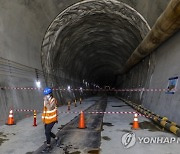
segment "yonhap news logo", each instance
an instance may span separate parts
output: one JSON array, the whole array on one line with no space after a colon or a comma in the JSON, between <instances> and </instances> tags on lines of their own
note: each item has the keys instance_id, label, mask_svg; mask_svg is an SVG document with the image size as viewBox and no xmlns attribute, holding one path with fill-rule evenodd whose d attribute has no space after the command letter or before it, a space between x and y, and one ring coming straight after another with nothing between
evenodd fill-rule
<instances>
[{"instance_id":1,"label":"yonhap news logo","mask_svg":"<svg viewBox=\"0 0 180 154\"><path fill-rule=\"evenodd\" d=\"M135 145L136 141L136 135L133 133L127 133L123 135L122 138L122 143L124 147L125 148L129 148Z\"/></svg>"},{"instance_id":2,"label":"yonhap news logo","mask_svg":"<svg viewBox=\"0 0 180 154\"><path fill-rule=\"evenodd\" d=\"M125 133L122 137L122 144L124 147L125 148L129 148L133 147L136 143L137 141L140 144L174 144L172 143L180 144L180 138L178 137L163 137L165 136L161 137L163 136L159 137L136 137L136 134L131 132L129 133Z\"/></svg>"}]
</instances>

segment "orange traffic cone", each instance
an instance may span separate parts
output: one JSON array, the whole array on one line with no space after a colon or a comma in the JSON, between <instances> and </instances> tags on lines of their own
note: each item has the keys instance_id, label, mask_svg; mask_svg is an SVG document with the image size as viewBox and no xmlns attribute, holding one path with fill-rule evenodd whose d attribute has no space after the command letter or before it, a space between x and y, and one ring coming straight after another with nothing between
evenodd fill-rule
<instances>
[{"instance_id":1,"label":"orange traffic cone","mask_svg":"<svg viewBox=\"0 0 180 154\"><path fill-rule=\"evenodd\" d=\"M37 116L36 110L34 110L34 119L33 126L37 126L36 119L36 114Z\"/></svg>"},{"instance_id":2,"label":"orange traffic cone","mask_svg":"<svg viewBox=\"0 0 180 154\"><path fill-rule=\"evenodd\" d=\"M15 125L14 119L13 116L13 110L10 110L8 120L6 124L9 125Z\"/></svg>"},{"instance_id":3,"label":"orange traffic cone","mask_svg":"<svg viewBox=\"0 0 180 154\"><path fill-rule=\"evenodd\" d=\"M84 112L82 110L80 114L79 124L79 128L82 129L86 128L85 123Z\"/></svg>"},{"instance_id":4,"label":"orange traffic cone","mask_svg":"<svg viewBox=\"0 0 180 154\"><path fill-rule=\"evenodd\" d=\"M77 107L77 103L75 98L74 103L75 107Z\"/></svg>"},{"instance_id":5,"label":"orange traffic cone","mask_svg":"<svg viewBox=\"0 0 180 154\"><path fill-rule=\"evenodd\" d=\"M69 100L68 105L68 112L70 109L70 104L71 104Z\"/></svg>"},{"instance_id":6,"label":"orange traffic cone","mask_svg":"<svg viewBox=\"0 0 180 154\"><path fill-rule=\"evenodd\" d=\"M132 129L139 129L139 125L138 120L137 113L134 114L134 119Z\"/></svg>"}]
</instances>

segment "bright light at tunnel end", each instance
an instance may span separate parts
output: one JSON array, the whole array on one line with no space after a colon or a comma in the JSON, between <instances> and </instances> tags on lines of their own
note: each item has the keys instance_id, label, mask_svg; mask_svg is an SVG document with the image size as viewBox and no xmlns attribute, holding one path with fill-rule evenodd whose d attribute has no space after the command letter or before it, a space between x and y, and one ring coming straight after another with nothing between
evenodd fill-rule
<instances>
[{"instance_id":1,"label":"bright light at tunnel end","mask_svg":"<svg viewBox=\"0 0 180 154\"><path fill-rule=\"evenodd\" d=\"M67 88L70 92L71 88L69 85Z\"/></svg>"}]
</instances>

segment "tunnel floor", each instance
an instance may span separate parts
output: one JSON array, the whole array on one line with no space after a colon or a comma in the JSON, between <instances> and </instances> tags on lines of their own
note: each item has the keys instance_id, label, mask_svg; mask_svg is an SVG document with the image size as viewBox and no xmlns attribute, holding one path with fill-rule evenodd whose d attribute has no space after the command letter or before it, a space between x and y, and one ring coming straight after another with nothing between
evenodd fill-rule
<instances>
[{"instance_id":1,"label":"tunnel floor","mask_svg":"<svg viewBox=\"0 0 180 154\"><path fill-rule=\"evenodd\" d=\"M52 131L58 134L61 138L61 143L60 147L54 147L51 153L66 154L86 154L90 153L94 154L98 153L103 154L111 154L109 153L117 154L121 153L128 154L153 154L175 154L179 153L179 143L174 142L172 143L148 143L148 138L155 138L159 137L168 138L177 138L172 134L163 130L157 126L153 124L150 120L142 116L138 116L140 128L139 130L135 130L131 129L134 116L134 110L123 102L116 98L112 97L108 97L107 100L100 97L93 97L83 100L82 104L77 103L77 108L71 105L71 109L69 113L67 111L67 106L62 106L58 108L59 112L59 123L55 125ZM10 126L4 125L0 127L0 139L1 143L0 148L0 152L4 154L28 154L37 153L40 148L43 144L45 140L44 129L43 125L41 121L41 112L37 116L37 127L33 127L33 117L28 117L20 121L18 121L16 125ZM85 129L78 129L78 116L81 110L85 111L85 116L87 128ZM130 135L135 134L135 144L130 145L129 143L130 147L126 148L123 139L127 134ZM95 112L101 112L105 111L104 115ZM143 143L143 138L146 140ZM62 128L59 130L58 128Z\"/></svg>"},{"instance_id":2,"label":"tunnel floor","mask_svg":"<svg viewBox=\"0 0 180 154\"><path fill-rule=\"evenodd\" d=\"M97 101L96 101L94 105L85 110L86 114L85 113L86 128L84 129L79 129L78 126L79 120L79 116L75 118L66 125L59 131L58 130L57 137L58 135L60 139L59 142L59 147L54 146L53 144L53 148L50 153L58 154L61 153L69 154L74 153L72 154L81 153L91 153L91 151L98 151L99 148L101 143L101 131L103 118L103 114L89 114L86 112L94 112L92 111L104 112L106 108L107 102L107 98L103 98ZM36 151L33 153L36 154L41 153L41 152L45 146L46 145L43 145Z\"/></svg>"}]
</instances>

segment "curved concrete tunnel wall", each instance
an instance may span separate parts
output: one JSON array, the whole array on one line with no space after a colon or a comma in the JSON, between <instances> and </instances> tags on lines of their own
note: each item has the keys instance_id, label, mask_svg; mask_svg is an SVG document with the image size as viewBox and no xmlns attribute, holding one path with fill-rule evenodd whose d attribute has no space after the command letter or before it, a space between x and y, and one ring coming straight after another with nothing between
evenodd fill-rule
<instances>
[{"instance_id":1,"label":"curved concrete tunnel wall","mask_svg":"<svg viewBox=\"0 0 180 154\"><path fill-rule=\"evenodd\" d=\"M180 33L179 30L176 34L169 39L153 52L150 56L146 57L143 61L135 66L125 75L118 78L122 78L122 80L119 80L118 86L122 88L134 88L157 89L167 89L169 78L176 77L180 76L179 56L180 57L179 51L180 47L179 43L180 37ZM117 93L122 97L142 105L155 113L169 118L169 120L174 121L179 124L180 122L180 111L179 113L180 105L179 101L180 99L180 90L179 92L180 87L179 80L177 86L178 91L175 92L175 94L168 94L164 91L151 91L131 92Z\"/></svg>"},{"instance_id":2,"label":"curved concrete tunnel wall","mask_svg":"<svg viewBox=\"0 0 180 154\"><path fill-rule=\"evenodd\" d=\"M10 1L2 0L0 3L0 41L1 67L0 84L1 88L0 99L2 103L0 103L0 111L2 114L0 118L0 124L4 124L7 118L8 114L10 108L21 109L33 109L35 108L41 110L42 108L42 90L27 90L7 89L3 87L35 87L35 83L34 83L37 78L37 74L42 83L42 88L46 85L43 72L42 72L40 56L41 48L41 44L45 33L48 27L55 17L61 12L71 5L82 1L76 0L64 0L58 1L54 0L48 1L41 0L37 1L21 0L16 0ZM159 1L153 0L139 0L135 1L129 0L122 0L122 2L126 3L139 12L147 21L151 27L162 12L166 6L169 0ZM74 86L79 86L79 81L72 79L64 79L68 77L59 70L62 78L61 82L57 79L51 78L48 84L54 86L62 85L67 88L67 84L74 84ZM15 118L18 119L24 118L27 113L15 113ZM57 96L59 99L63 97L69 97L73 98L74 95L70 96L67 94L63 95L58 93ZM148 61L147 59L146 65L148 65ZM141 78L145 80L142 75ZM126 85L131 82L128 81ZM154 13L152 14L152 8ZM123 80L119 80L120 83ZM139 79L138 82L142 82ZM131 77L132 82L134 81ZM139 97L139 94L136 96Z\"/></svg>"},{"instance_id":3,"label":"curved concrete tunnel wall","mask_svg":"<svg viewBox=\"0 0 180 154\"><path fill-rule=\"evenodd\" d=\"M148 25L138 12L126 5L117 1L101 1L89 0L77 4L70 7L57 16L48 29L44 38L42 49L42 61L44 72L47 74L55 74L57 81L58 77L64 74L70 78L75 79L82 83L83 80L103 86L104 85L112 85L115 79L114 71L122 68L124 64L137 46L146 35L149 30Z\"/></svg>"},{"instance_id":4,"label":"curved concrete tunnel wall","mask_svg":"<svg viewBox=\"0 0 180 154\"><path fill-rule=\"evenodd\" d=\"M180 66L179 62L180 54L179 49L180 51L180 43L179 45L180 37L180 32L177 32L177 33L163 44L151 55L150 62L150 67L148 72L148 76L145 87L150 88L158 88L162 89L167 88L168 84L168 79L174 77L180 77ZM163 91L164 92L145 92L142 97L142 101L144 106L158 114L164 116L168 117L170 121L171 120L174 121L180 124L180 118L179 120L180 114L179 110L180 108L180 93L179 88L180 90L180 84L178 80L177 87L175 87L179 90L174 93L176 94L167 94Z\"/></svg>"},{"instance_id":5,"label":"curved concrete tunnel wall","mask_svg":"<svg viewBox=\"0 0 180 154\"><path fill-rule=\"evenodd\" d=\"M154 26L159 27L163 26L171 31L172 32L168 32L168 30L162 30L161 36L159 35L158 39L169 36L173 33L175 33L174 36L169 38L170 39L163 43L162 42L160 47L156 49L154 48L154 53L142 60L142 62L137 65L132 69L126 75L122 75L123 80L119 84L120 87L129 88L142 88L153 89L155 90L147 92L140 91L142 92L126 92L121 94L121 96L134 101L138 103L143 105L154 112L162 116L165 116L169 118L169 120L174 121L180 123L179 117L179 113L178 111L180 106L178 101L179 97L179 85L176 87L178 91L174 94L167 93L164 89L167 89L169 81L169 78L179 77L178 65L178 60L179 56L178 51L180 47L178 43L179 41L180 17L179 19L180 9L180 1L173 0L168 6L166 10L158 20ZM169 20L176 19L172 22L173 23L169 22L169 26L165 23L168 19L168 17L164 18L163 17L164 14L170 17ZM153 29L147 36L153 40L156 40L150 35L153 32L158 32ZM151 47L150 42L146 40L146 45L150 48ZM142 52L140 52L141 55L146 55ZM143 51L148 52L148 48ZM163 19L164 22L158 22ZM154 91L160 88L160 91ZM163 36L163 32L167 34ZM145 41L144 38L143 42Z\"/></svg>"}]
</instances>

